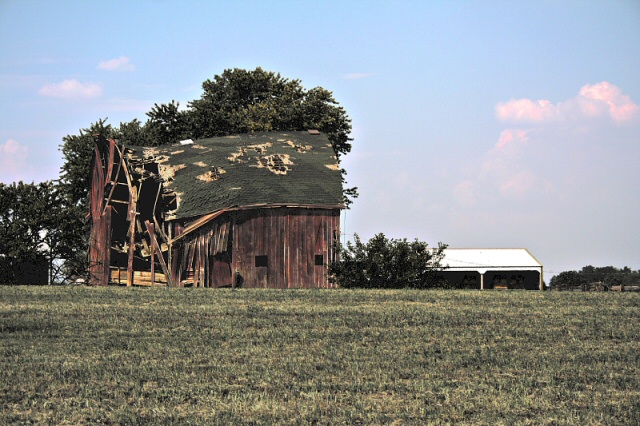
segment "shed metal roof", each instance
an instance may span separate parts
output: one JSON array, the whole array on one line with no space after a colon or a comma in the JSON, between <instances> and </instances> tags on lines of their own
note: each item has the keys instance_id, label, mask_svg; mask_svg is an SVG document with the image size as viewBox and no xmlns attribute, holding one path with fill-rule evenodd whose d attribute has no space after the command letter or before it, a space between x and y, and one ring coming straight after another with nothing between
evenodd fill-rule
<instances>
[{"instance_id":1,"label":"shed metal roof","mask_svg":"<svg viewBox=\"0 0 640 426\"><path fill-rule=\"evenodd\" d=\"M325 134L311 134L305 131L279 133L271 132L246 134L197 140L190 144L182 144L149 148L129 147L133 158L156 161L166 189L174 191L177 195L177 208L169 215L177 219L194 217L224 209L252 205L317 205L339 207L343 206L342 178L339 165L330 142Z\"/></svg>"},{"instance_id":2,"label":"shed metal roof","mask_svg":"<svg viewBox=\"0 0 640 426\"><path fill-rule=\"evenodd\" d=\"M542 265L526 248L446 248L445 255L442 264L447 266L451 270L485 270L489 269L494 270L542 270Z\"/></svg>"}]
</instances>

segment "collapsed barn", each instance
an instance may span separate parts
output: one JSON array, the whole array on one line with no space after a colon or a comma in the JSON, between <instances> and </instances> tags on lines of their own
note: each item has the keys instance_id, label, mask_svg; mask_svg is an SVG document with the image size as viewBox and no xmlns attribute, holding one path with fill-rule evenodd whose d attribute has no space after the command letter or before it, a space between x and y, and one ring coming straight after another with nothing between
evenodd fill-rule
<instances>
[{"instance_id":1,"label":"collapsed barn","mask_svg":"<svg viewBox=\"0 0 640 426\"><path fill-rule=\"evenodd\" d=\"M92 223L89 254L90 282L94 285L120 284L213 287L233 286L291 288L331 287L326 266L336 258L335 242L339 239L340 212L343 208L342 175L332 145L326 136L316 131L279 133L256 133L181 142L177 145L147 148L127 146L116 141L97 137L90 197L90 215Z\"/></svg>"}]
</instances>

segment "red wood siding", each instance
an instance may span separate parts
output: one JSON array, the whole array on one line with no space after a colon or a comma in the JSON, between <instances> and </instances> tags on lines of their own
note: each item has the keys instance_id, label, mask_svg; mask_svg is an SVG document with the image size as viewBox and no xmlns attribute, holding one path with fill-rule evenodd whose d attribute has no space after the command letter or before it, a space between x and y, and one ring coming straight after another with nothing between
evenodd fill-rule
<instances>
[{"instance_id":1,"label":"red wood siding","mask_svg":"<svg viewBox=\"0 0 640 426\"><path fill-rule=\"evenodd\" d=\"M90 197L90 212L92 223L90 238L89 259L89 278L90 284L106 286L109 280L109 274L111 234L111 207L104 205L105 174L111 171L110 163L114 154L112 149L108 149L108 158L103 160L102 155L98 146L95 149L94 166L91 184Z\"/></svg>"},{"instance_id":2,"label":"red wood siding","mask_svg":"<svg viewBox=\"0 0 640 426\"><path fill-rule=\"evenodd\" d=\"M172 267L176 285L190 284L203 287L216 287L237 285L247 288L323 288L332 287L327 275L328 264L332 258L334 236L339 234L340 209L272 208L227 212L183 239L172 251ZM267 256L267 266L256 266L256 256ZM316 265L316 256L322 256L323 265Z\"/></svg>"},{"instance_id":3,"label":"red wood siding","mask_svg":"<svg viewBox=\"0 0 640 426\"><path fill-rule=\"evenodd\" d=\"M327 274L327 266L332 256L334 231L338 234L340 217L338 209L276 208L234 212L233 256L232 267L242 278L242 287L280 288L322 288L331 287ZM267 266L256 266L256 256L267 256ZM315 265L315 255L323 255L324 265Z\"/></svg>"}]
</instances>

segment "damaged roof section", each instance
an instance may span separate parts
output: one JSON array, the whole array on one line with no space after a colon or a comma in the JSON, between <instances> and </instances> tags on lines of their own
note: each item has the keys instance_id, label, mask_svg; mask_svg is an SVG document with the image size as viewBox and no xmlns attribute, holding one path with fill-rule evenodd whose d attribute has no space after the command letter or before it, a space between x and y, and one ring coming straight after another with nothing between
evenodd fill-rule
<instances>
[{"instance_id":1,"label":"damaged roof section","mask_svg":"<svg viewBox=\"0 0 640 426\"><path fill-rule=\"evenodd\" d=\"M131 162L156 163L159 176L163 183L165 197L175 198L174 209L165 213L168 220L194 217L227 208L251 205L326 205L341 206L343 202L341 172L330 142L326 135L305 132L257 133L197 140L192 144L181 144L151 148L127 147Z\"/></svg>"}]
</instances>

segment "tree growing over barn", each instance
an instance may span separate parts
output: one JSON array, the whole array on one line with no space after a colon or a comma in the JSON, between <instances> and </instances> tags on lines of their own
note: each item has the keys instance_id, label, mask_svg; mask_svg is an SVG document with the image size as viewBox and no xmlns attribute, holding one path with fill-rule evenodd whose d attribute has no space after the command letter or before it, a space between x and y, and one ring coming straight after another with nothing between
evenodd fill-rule
<instances>
[{"instance_id":1,"label":"tree growing over barn","mask_svg":"<svg viewBox=\"0 0 640 426\"><path fill-rule=\"evenodd\" d=\"M156 146L172 144L184 139L197 139L251 132L276 131L293 131L316 129L327 135L338 161L351 150L351 121L343 107L339 105L331 92L321 87L305 90L300 80L286 78L277 73L266 71L259 67L254 70L229 69L202 84L203 92L200 98L189 102L183 110L175 100L165 104L155 104L147 114L147 121L143 123L136 119L115 127L101 119L76 135L66 135L61 148L65 161L61 171L60 183L66 202L77 210L68 217L69 227L80 230L85 238L74 247L75 251L86 253L88 238L88 226L85 218L88 207L88 196L95 135L117 139L129 145L140 146ZM355 187L343 187L344 204L348 206L358 194ZM346 183L346 171L341 169L342 181Z\"/></svg>"}]
</instances>

